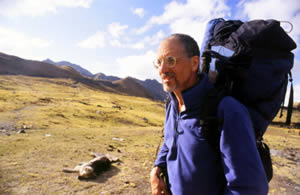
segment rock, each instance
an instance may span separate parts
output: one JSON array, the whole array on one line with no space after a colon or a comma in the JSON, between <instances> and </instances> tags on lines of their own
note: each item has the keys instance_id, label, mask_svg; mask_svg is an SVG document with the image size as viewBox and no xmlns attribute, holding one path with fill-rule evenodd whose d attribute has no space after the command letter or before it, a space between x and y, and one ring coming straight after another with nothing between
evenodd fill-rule
<instances>
[{"instance_id":1,"label":"rock","mask_svg":"<svg viewBox=\"0 0 300 195\"><path fill-rule=\"evenodd\" d=\"M110 145L105 149L108 151L113 151L114 150L114 146Z\"/></svg>"},{"instance_id":2,"label":"rock","mask_svg":"<svg viewBox=\"0 0 300 195\"><path fill-rule=\"evenodd\" d=\"M97 110L96 113L97 114L103 114L105 113L101 110Z\"/></svg>"},{"instance_id":3,"label":"rock","mask_svg":"<svg viewBox=\"0 0 300 195\"><path fill-rule=\"evenodd\" d=\"M125 140L122 138L117 138L113 137L112 140L114 140L121 141L121 142Z\"/></svg>"},{"instance_id":4,"label":"rock","mask_svg":"<svg viewBox=\"0 0 300 195\"><path fill-rule=\"evenodd\" d=\"M24 129L22 129L17 132L18 133L26 133Z\"/></svg>"},{"instance_id":5,"label":"rock","mask_svg":"<svg viewBox=\"0 0 300 195\"><path fill-rule=\"evenodd\" d=\"M136 184L132 182L131 181L129 185L134 188L136 187Z\"/></svg>"},{"instance_id":6,"label":"rock","mask_svg":"<svg viewBox=\"0 0 300 195\"><path fill-rule=\"evenodd\" d=\"M121 106L117 105L113 105L112 108L116 108L120 110L121 110Z\"/></svg>"}]
</instances>

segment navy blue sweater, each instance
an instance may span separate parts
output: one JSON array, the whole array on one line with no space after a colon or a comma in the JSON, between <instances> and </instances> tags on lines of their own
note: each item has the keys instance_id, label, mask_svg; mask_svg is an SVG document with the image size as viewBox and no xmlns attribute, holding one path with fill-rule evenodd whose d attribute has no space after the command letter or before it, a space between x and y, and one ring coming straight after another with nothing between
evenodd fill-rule
<instances>
[{"instance_id":1,"label":"navy blue sweater","mask_svg":"<svg viewBox=\"0 0 300 195\"><path fill-rule=\"evenodd\" d=\"M203 135L199 121L199 108L207 91L213 87L206 75L200 83L182 93L183 100L186 108L183 112L179 113L177 108L178 102L174 95L170 92L171 101L166 109L165 130L164 134L165 139L155 164L156 166L167 167L170 185L170 189L173 195L206 195L223 194L246 195L264 195L268 193L268 184L263 167L255 143L254 132L248 111L244 106L232 97L225 97L220 103L218 110L218 117L224 121L221 129L220 146L221 154L211 147Z\"/></svg>"}]
</instances>

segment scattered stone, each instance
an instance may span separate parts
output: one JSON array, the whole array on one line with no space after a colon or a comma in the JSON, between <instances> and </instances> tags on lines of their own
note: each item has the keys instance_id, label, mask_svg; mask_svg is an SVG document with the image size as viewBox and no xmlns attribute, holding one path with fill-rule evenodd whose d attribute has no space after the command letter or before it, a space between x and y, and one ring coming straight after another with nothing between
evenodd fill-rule
<instances>
[{"instance_id":1,"label":"scattered stone","mask_svg":"<svg viewBox=\"0 0 300 195\"><path fill-rule=\"evenodd\" d=\"M34 126L31 124L27 126L26 125L26 129L30 129ZM25 128L24 127L24 129L25 129Z\"/></svg>"},{"instance_id":2,"label":"scattered stone","mask_svg":"<svg viewBox=\"0 0 300 195\"><path fill-rule=\"evenodd\" d=\"M105 113L101 110L97 110L96 113L97 114L103 114Z\"/></svg>"},{"instance_id":3,"label":"scattered stone","mask_svg":"<svg viewBox=\"0 0 300 195\"><path fill-rule=\"evenodd\" d=\"M114 150L114 146L110 145L105 149L108 151L113 151Z\"/></svg>"},{"instance_id":4,"label":"scattered stone","mask_svg":"<svg viewBox=\"0 0 300 195\"><path fill-rule=\"evenodd\" d=\"M64 114L60 113L58 113L55 115L63 118L66 118Z\"/></svg>"},{"instance_id":5,"label":"scattered stone","mask_svg":"<svg viewBox=\"0 0 300 195\"><path fill-rule=\"evenodd\" d=\"M52 102L50 98L39 98L39 101L44 103L48 103Z\"/></svg>"},{"instance_id":6,"label":"scattered stone","mask_svg":"<svg viewBox=\"0 0 300 195\"><path fill-rule=\"evenodd\" d=\"M91 104L81 101L78 102L85 105L89 105Z\"/></svg>"},{"instance_id":7,"label":"scattered stone","mask_svg":"<svg viewBox=\"0 0 300 195\"><path fill-rule=\"evenodd\" d=\"M116 108L120 110L121 110L121 106L117 105L113 105L112 108Z\"/></svg>"},{"instance_id":8,"label":"scattered stone","mask_svg":"<svg viewBox=\"0 0 300 195\"><path fill-rule=\"evenodd\" d=\"M122 138L117 138L113 137L112 140L121 141L121 142L125 140Z\"/></svg>"},{"instance_id":9,"label":"scattered stone","mask_svg":"<svg viewBox=\"0 0 300 195\"><path fill-rule=\"evenodd\" d=\"M18 133L26 133L24 129L22 129L17 132Z\"/></svg>"},{"instance_id":10,"label":"scattered stone","mask_svg":"<svg viewBox=\"0 0 300 195\"><path fill-rule=\"evenodd\" d=\"M102 107L102 105L97 105L97 107Z\"/></svg>"},{"instance_id":11,"label":"scattered stone","mask_svg":"<svg viewBox=\"0 0 300 195\"><path fill-rule=\"evenodd\" d=\"M270 152L272 156L278 156L282 157L283 155L283 153L279 150L274 149L270 149Z\"/></svg>"},{"instance_id":12,"label":"scattered stone","mask_svg":"<svg viewBox=\"0 0 300 195\"><path fill-rule=\"evenodd\" d=\"M50 137L52 135L50 134L45 134L46 137Z\"/></svg>"},{"instance_id":13,"label":"scattered stone","mask_svg":"<svg viewBox=\"0 0 300 195\"><path fill-rule=\"evenodd\" d=\"M134 188L136 187L136 184L132 182L131 181L129 185Z\"/></svg>"}]
</instances>

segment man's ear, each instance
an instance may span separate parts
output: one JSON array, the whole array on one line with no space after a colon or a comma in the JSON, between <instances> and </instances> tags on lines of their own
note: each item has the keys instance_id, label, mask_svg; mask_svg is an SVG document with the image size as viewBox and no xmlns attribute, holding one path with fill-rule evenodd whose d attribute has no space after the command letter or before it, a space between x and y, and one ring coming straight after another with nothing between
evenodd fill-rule
<instances>
[{"instance_id":1,"label":"man's ear","mask_svg":"<svg viewBox=\"0 0 300 195\"><path fill-rule=\"evenodd\" d=\"M199 56L193 56L191 60L192 60L192 68L193 72L196 72L198 69L200 60Z\"/></svg>"}]
</instances>

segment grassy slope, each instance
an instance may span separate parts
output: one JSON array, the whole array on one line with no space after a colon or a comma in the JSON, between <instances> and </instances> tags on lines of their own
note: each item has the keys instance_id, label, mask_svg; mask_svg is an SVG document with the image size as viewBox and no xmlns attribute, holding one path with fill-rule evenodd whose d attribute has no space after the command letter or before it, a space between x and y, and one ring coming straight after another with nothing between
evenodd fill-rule
<instances>
[{"instance_id":1,"label":"grassy slope","mask_svg":"<svg viewBox=\"0 0 300 195\"><path fill-rule=\"evenodd\" d=\"M293 111L292 120L291 126L288 127L284 125L286 118L286 110L283 111L283 117L280 118L280 112L273 121L273 122L278 125L269 127L264 137L270 148L273 152L272 158L273 164L273 169L274 175L272 180L270 184L270 195L279 195L283 194L290 195L298 194L300 190L300 130L292 128L297 125L299 129L300 119L300 112L296 110Z\"/></svg>"},{"instance_id":2,"label":"grassy slope","mask_svg":"<svg viewBox=\"0 0 300 195\"><path fill-rule=\"evenodd\" d=\"M160 140L156 138L160 133L163 122L164 108L163 104L142 98L125 96L107 93L87 88L81 84L76 83L72 80L60 79L51 79L17 76L0 76L0 129L8 129L11 136L5 136L3 132L0 137L0 194L47 194L62 193L71 194L76 192L80 194L94 193L98 194L103 191L105 195L113 192L117 194L146 194L150 192L149 180L148 176L152 166L156 147ZM68 174L61 172L63 167L74 167L77 163L90 160L89 151L108 153L107 149L110 144L115 150L108 152L119 157L123 163L114 166L110 171L103 174L98 180L91 182L81 182L76 179L76 174ZM26 129L26 134L16 134L15 131L25 125L31 129ZM113 137L125 139L124 141L112 140ZM48 133L52 136L44 136Z\"/></svg>"},{"instance_id":3,"label":"grassy slope","mask_svg":"<svg viewBox=\"0 0 300 195\"><path fill-rule=\"evenodd\" d=\"M149 175L154 159L155 150L160 141L161 129L164 117L164 105L147 99L113 94L91 89L79 83L66 79L53 79L18 76L0 76L0 131L9 130L0 134L0 194L150 194ZM297 191L300 184L299 167L300 136L294 131L288 131L284 128L270 127L265 138L271 148L283 152L283 156L273 156L275 176L271 183L270 194L292 194ZM63 167L74 167L77 163L90 160L89 151L104 153L110 153L119 157L122 161L119 165L115 164L112 168L93 181L87 182L77 180L76 175L61 172ZM25 134L14 133L24 125L28 128ZM299 120L296 112L292 121ZM123 138L124 141L113 140L112 138ZM113 146L113 151L108 151L109 145ZM7 133L12 134L6 137Z\"/></svg>"}]
</instances>

